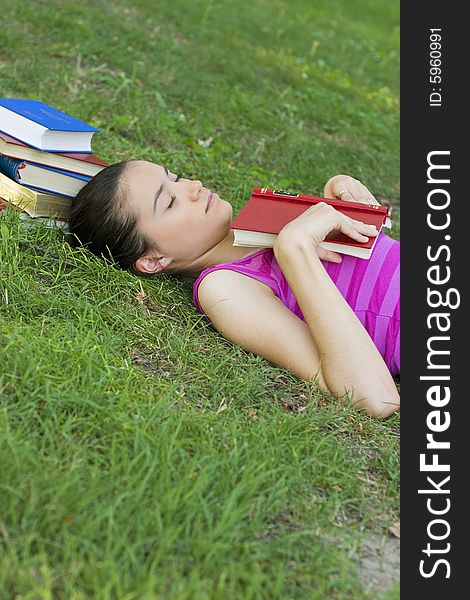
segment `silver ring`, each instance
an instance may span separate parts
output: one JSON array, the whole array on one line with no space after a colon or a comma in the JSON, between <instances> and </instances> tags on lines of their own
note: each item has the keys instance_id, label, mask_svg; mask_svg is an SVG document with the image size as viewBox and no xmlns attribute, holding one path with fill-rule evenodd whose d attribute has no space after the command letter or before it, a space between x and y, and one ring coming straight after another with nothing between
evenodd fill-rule
<instances>
[{"instance_id":1,"label":"silver ring","mask_svg":"<svg viewBox=\"0 0 470 600\"><path fill-rule=\"evenodd\" d=\"M341 200L342 195L349 192L350 191L346 188L342 190L339 193L339 197Z\"/></svg>"}]
</instances>

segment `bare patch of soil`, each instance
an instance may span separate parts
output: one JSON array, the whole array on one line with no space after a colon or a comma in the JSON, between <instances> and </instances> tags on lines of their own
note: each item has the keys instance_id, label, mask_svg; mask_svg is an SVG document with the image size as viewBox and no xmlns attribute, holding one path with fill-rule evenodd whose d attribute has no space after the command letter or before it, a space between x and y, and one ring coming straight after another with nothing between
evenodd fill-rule
<instances>
[{"instance_id":1,"label":"bare patch of soil","mask_svg":"<svg viewBox=\"0 0 470 600\"><path fill-rule=\"evenodd\" d=\"M358 557L358 576L366 592L384 592L400 582L400 540L396 538L377 536L370 536L364 540L359 550Z\"/></svg>"}]
</instances>

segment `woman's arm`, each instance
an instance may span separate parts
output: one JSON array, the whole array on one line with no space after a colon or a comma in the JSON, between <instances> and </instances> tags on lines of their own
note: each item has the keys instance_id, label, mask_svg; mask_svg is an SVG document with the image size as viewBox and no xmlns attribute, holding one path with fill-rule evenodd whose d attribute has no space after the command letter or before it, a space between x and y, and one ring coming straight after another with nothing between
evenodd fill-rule
<instances>
[{"instance_id":1,"label":"woman's arm","mask_svg":"<svg viewBox=\"0 0 470 600\"><path fill-rule=\"evenodd\" d=\"M395 412L399 407L399 396L393 379L383 359L369 335L330 278L310 245L301 242L295 242L291 239L288 244L278 243L274 248L276 259L284 274L299 304L320 356L321 374L329 390L337 395L343 395L346 391L352 393L355 404L358 408L366 408L370 413L383 418Z\"/></svg>"}]
</instances>

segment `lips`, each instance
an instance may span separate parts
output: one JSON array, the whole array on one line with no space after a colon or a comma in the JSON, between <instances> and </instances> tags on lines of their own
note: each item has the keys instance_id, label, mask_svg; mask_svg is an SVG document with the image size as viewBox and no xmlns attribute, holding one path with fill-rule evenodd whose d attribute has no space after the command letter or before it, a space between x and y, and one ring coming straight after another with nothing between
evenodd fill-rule
<instances>
[{"instance_id":1,"label":"lips","mask_svg":"<svg viewBox=\"0 0 470 600\"><path fill-rule=\"evenodd\" d=\"M211 200L213 194L212 193L210 190L208 190L207 201L205 212L207 212L209 207L209 204Z\"/></svg>"}]
</instances>

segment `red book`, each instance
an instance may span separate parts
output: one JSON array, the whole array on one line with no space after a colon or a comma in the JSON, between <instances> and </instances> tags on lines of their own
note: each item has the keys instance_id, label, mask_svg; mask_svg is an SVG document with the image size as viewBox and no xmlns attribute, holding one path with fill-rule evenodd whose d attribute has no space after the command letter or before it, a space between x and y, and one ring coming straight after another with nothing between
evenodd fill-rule
<instances>
[{"instance_id":1,"label":"red book","mask_svg":"<svg viewBox=\"0 0 470 600\"><path fill-rule=\"evenodd\" d=\"M28 160L35 163L51 167L69 171L82 175L86 175L92 177L109 164L107 163L93 153L53 153L36 149L0 131L0 153L13 158Z\"/></svg>"},{"instance_id":2,"label":"red book","mask_svg":"<svg viewBox=\"0 0 470 600\"><path fill-rule=\"evenodd\" d=\"M251 198L233 220L230 227L234 232L234 246L273 247L275 239L285 225L307 210L311 206L321 202L327 203L347 216L367 224L372 224L380 231L383 226L390 227L391 223L389 211L387 207L312 196L304 194L294 194L280 190L275 190L264 188L254 188ZM335 232L329 236L320 245L326 249L362 258L369 258L375 244L377 237L370 237L368 241L363 243L356 241L340 232Z\"/></svg>"}]
</instances>

